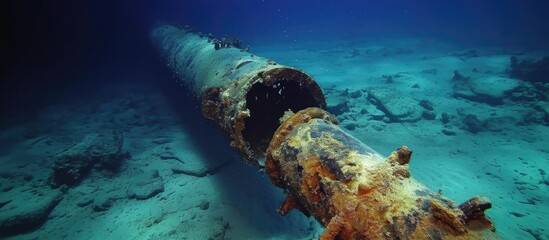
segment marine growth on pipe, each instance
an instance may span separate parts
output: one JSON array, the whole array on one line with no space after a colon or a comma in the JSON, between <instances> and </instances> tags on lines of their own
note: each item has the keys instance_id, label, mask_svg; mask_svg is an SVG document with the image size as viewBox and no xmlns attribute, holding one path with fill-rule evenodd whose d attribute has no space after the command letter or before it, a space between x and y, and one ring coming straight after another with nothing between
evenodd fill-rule
<instances>
[{"instance_id":1,"label":"marine growth on pipe","mask_svg":"<svg viewBox=\"0 0 549 240\"><path fill-rule=\"evenodd\" d=\"M222 131L230 137L231 145L239 151L247 163L261 166L264 158L266 171L274 185L286 190L287 197L278 211L283 215L294 208L308 216L312 216L326 227L320 239L498 239L494 226L484 211L492 206L490 201L483 197L474 197L459 205L427 188L412 177L408 167L412 151L404 146L395 151L386 159L365 144L341 130L334 116L323 110L326 106L325 98L318 84L307 74L299 70L278 64L271 60L253 55L240 49L216 47L209 39L198 35L192 31L161 23L151 31L151 39L165 60L167 65L176 74L178 83L185 86L199 98L203 115L217 123Z\"/></svg>"}]
</instances>

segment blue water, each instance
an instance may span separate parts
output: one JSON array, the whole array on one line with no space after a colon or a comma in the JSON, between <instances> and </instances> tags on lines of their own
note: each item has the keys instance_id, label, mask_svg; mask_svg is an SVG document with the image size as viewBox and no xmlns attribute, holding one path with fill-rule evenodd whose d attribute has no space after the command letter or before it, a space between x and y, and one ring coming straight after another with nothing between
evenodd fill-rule
<instances>
[{"instance_id":1,"label":"blue water","mask_svg":"<svg viewBox=\"0 0 549 240\"><path fill-rule=\"evenodd\" d=\"M149 31L160 22L192 27L194 31L212 35L216 38L237 36L255 54L301 70L315 78L328 98L328 109L336 114L344 129L385 156L402 144L415 149L411 167L413 176L427 186L460 203L475 195L485 195L493 201L493 208L487 212L494 222L498 233L505 239L549 239L547 224L549 193L549 61L543 57L549 56L549 1L526 0L448 1L423 0L419 1L311 1L238 0L222 1L112 1L6 1L2 3L2 37L0 79L0 237L20 239L316 239L324 228L317 222L295 211L281 218L275 210L283 199L281 190L271 185L265 174L246 164L210 122L202 118L195 97L174 83L174 76L149 41ZM52 188L50 174L56 156L86 139L92 139L97 132L120 133L124 160L114 171L92 170L76 186ZM395 120L384 115L368 98L366 93L399 96L400 100L390 102L397 111L410 107L410 116ZM219 171L200 177L172 173L179 163L201 169L213 166L223 166ZM513 56L525 61L527 73L513 70ZM34 205L45 210L31 219ZM139 190L150 190L152 195L140 199ZM45 207L44 202L52 203L52 208Z\"/></svg>"},{"instance_id":2,"label":"blue water","mask_svg":"<svg viewBox=\"0 0 549 240\"><path fill-rule=\"evenodd\" d=\"M423 36L441 38L462 44L546 49L549 36L545 11L549 7L546 1L455 1L444 3L437 1L302 1L298 3L289 1L250 1L165 1L161 3L150 1L91 1L63 3L6 1L3 5L5 35L10 43L3 46L5 62L3 66L3 76L18 79L4 86L8 95L4 94L2 109L8 110L10 99L17 98L17 102L28 102L26 92L30 85L49 90L71 83L75 75L114 74L110 68L125 69L138 65L151 65L147 60L153 56L148 40L143 37L157 20L191 26L216 36L235 35L251 46L269 43L291 46L295 42L322 40L326 41L367 37L397 37ZM33 81L33 71L29 69L40 69L49 81ZM11 89L24 91L16 94Z\"/></svg>"}]
</instances>

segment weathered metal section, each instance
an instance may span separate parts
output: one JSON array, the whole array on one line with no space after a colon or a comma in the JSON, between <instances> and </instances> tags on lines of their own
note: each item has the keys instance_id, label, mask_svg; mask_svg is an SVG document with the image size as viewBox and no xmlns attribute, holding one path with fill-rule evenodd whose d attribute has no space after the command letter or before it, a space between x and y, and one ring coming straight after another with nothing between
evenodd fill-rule
<instances>
[{"instance_id":1,"label":"weathered metal section","mask_svg":"<svg viewBox=\"0 0 549 240\"><path fill-rule=\"evenodd\" d=\"M214 120L231 139L231 145L239 150L246 162L259 165L258 161L266 154L265 169L274 185L286 190L288 196L278 211L283 215L295 208L309 216L313 216L326 227L320 239L499 239L490 220L483 212L492 206L487 198L475 197L459 205L426 187L412 178L408 166L412 151L404 146L385 158L363 143L341 130L334 115L322 110L326 107L325 98L320 88L311 77L300 71L251 54L236 48L216 48L209 39L171 25L158 25L151 33L151 38L166 60L167 64L175 73L179 84L186 86L200 99L202 113L206 118Z\"/></svg>"},{"instance_id":2,"label":"weathered metal section","mask_svg":"<svg viewBox=\"0 0 549 240\"><path fill-rule=\"evenodd\" d=\"M493 225L483 211L491 207L490 201L482 197L476 197L458 206L440 194L432 191L412 178L408 166L412 151L404 146L395 151L386 159L366 145L341 130L334 116L323 110L316 108L308 108L286 118L274 135L267 152L266 171L274 185L286 189L287 197L278 212L283 215L295 208L307 215L312 215L326 227L320 239L498 239Z\"/></svg>"},{"instance_id":3,"label":"weathered metal section","mask_svg":"<svg viewBox=\"0 0 549 240\"><path fill-rule=\"evenodd\" d=\"M231 140L231 145L241 153L246 162L259 165L258 160L263 158L270 140L279 125L279 118L288 110L297 111L309 107L326 108L325 98L317 83L308 75L296 69L278 64L271 60L259 57L237 48L226 48L216 49L212 40L194 33L187 29L181 29L169 24L164 24L156 26L151 33L150 38L159 50L169 67L176 75L177 82L187 87L200 99L202 112L205 117L215 121L224 132L228 134Z\"/></svg>"}]
</instances>

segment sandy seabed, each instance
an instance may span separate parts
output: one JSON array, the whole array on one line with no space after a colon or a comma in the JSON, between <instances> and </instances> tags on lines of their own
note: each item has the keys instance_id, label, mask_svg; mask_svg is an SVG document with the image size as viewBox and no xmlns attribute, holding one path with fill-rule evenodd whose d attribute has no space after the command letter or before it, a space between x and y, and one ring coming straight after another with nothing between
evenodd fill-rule
<instances>
[{"instance_id":1,"label":"sandy seabed","mask_svg":"<svg viewBox=\"0 0 549 240\"><path fill-rule=\"evenodd\" d=\"M266 175L254 167L245 164L211 122L200 117L199 109L188 97L174 96L155 84L156 76L141 76L152 80L147 83L120 83L107 86L85 98L44 108L33 120L0 131L0 222L11 218L22 222L34 213L46 222L29 231L9 238L14 239L310 239L318 237L323 228L314 220L294 211L285 217L278 216L276 209L283 199L283 191L271 185ZM383 155L387 155L403 144L414 150L411 163L412 175L424 184L459 203L475 195L484 195L492 200L493 208L487 211L503 239L549 239L546 218L549 214L549 127L543 120L549 112L549 103L524 97L526 90L535 91L535 87L524 81L510 78L508 72L510 57L538 58L548 53L504 49L464 47L430 39L407 39L387 41L348 41L304 44L300 46L257 46L253 53L305 71L316 79L327 97L329 110L337 116L344 129ZM127 155L116 173L94 168L75 187L51 189L49 180L55 157L96 131L116 131L124 137L121 149ZM40 212L52 204L52 211ZM184 95L185 88L175 89Z\"/></svg>"}]
</instances>

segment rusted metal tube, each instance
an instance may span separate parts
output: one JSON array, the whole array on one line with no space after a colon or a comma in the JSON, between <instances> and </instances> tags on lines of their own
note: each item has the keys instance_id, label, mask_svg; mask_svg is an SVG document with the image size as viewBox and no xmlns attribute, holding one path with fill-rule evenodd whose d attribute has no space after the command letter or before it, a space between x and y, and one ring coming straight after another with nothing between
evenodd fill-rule
<instances>
[{"instance_id":1,"label":"rusted metal tube","mask_svg":"<svg viewBox=\"0 0 549 240\"><path fill-rule=\"evenodd\" d=\"M188 29L180 29L172 25L165 24L155 27L152 31L150 37L152 42L159 50L169 66L177 76L177 82L190 88L201 101L201 109L204 116L215 121L220 127L231 139L231 145L237 149L248 163L259 164L258 160L263 158L272 135L279 126L279 118L288 110L297 111L309 107L326 108L325 98L317 83L308 75L296 69L277 64L271 60L253 55L243 50L234 47L216 49L212 39L199 35Z\"/></svg>"},{"instance_id":2,"label":"rusted metal tube","mask_svg":"<svg viewBox=\"0 0 549 240\"><path fill-rule=\"evenodd\" d=\"M482 197L475 197L457 206L450 200L430 190L412 178L408 166L412 151L405 147L401 147L386 159L364 144L340 129L334 116L322 109L326 107L325 98L320 88L311 77L300 71L251 54L236 48L216 48L210 39L171 25L160 25L151 31L151 38L177 76L177 82L190 88L201 101L201 109L204 116L215 121L231 139L231 145L239 150L246 162L261 165L259 161L266 154L265 169L273 184L286 190L288 196L278 211L283 215L295 207L308 216L313 216L326 227L320 239L498 239L493 225L483 211L491 207L490 201Z\"/></svg>"},{"instance_id":3,"label":"rusted metal tube","mask_svg":"<svg viewBox=\"0 0 549 240\"><path fill-rule=\"evenodd\" d=\"M433 192L412 178L408 166L412 151L404 146L395 151L386 159L369 147L340 129L336 118L327 112L317 108L308 108L288 117L276 131L268 149L266 163L266 171L274 185L287 190L287 197L278 211L283 215L295 208L307 215L312 215L326 227L320 239L497 239L494 226L483 212L492 205L486 198L476 197L458 206L440 194Z\"/></svg>"}]
</instances>

